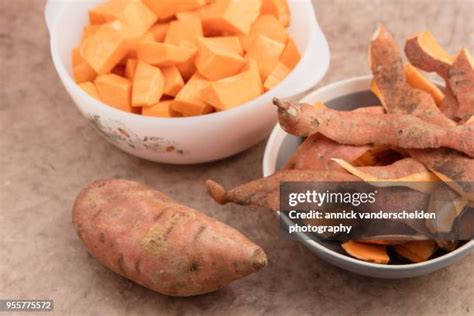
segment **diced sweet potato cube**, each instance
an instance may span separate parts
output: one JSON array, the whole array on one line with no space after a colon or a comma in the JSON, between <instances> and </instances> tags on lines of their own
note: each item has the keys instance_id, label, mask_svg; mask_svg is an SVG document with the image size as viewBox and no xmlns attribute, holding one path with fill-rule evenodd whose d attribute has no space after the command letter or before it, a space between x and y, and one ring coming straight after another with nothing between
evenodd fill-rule
<instances>
[{"instance_id":1,"label":"diced sweet potato cube","mask_svg":"<svg viewBox=\"0 0 474 316\"><path fill-rule=\"evenodd\" d=\"M260 72L261 80L264 82L277 63L285 47L285 45L277 41L273 40L268 37L264 35L259 35L256 39L251 45L247 53L247 57L256 61Z\"/></svg>"},{"instance_id":2,"label":"diced sweet potato cube","mask_svg":"<svg viewBox=\"0 0 474 316\"><path fill-rule=\"evenodd\" d=\"M210 84L201 94L201 98L207 103L219 110L225 110L242 104L258 96L263 93L263 88L258 71L257 66L249 66L246 70L236 75L212 82ZM249 63L254 63L253 61L249 61Z\"/></svg>"},{"instance_id":3,"label":"diced sweet potato cube","mask_svg":"<svg viewBox=\"0 0 474 316\"><path fill-rule=\"evenodd\" d=\"M246 64L246 59L229 49L227 49L221 45L215 45L213 41L202 37L199 41L199 50L195 60L195 64L198 72L208 80L216 80L231 76L238 73Z\"/></svg>"},{"instance_id":4,"label":"diced sweet potato cube","mask_svg":"<svg viewBox=\"0 0 474 316\"><path fill-rule=\"evenodd\" d=\"M131 99L132 86L132 82L127 79L114 74L105 74L97 77L95 81L95 85L102 101L107 104L118 109L128 112L132 112Z\"/></svg>"},{"instance_id":5,"label":"diced sweet potato cube","mask_svg":"<svg viewBox=\"0 0 474 316\"><path fill-rule=\"evenodd\" d=\"M248 35L241 36L241 41L243 49L247 52L252 42L256 41L259 35L264 35L276 41L286 44L288 37L288 33L279 21L272 15L263 15L258 17L256 21L252 25L250 31Z\"/></svg>"},{"instance_id":6,"label":"diced sweet potato cube","mask_svg":"<svg viewBox=\"0 0 474 316\"><path fill-rule=\"evenodd\" d=\"M154 37L155 41L160 42L164 42L167 32L169 28L170 23L168 22L166 23L158 23L152 26L149 31L154 35Z\"/></svg>"},{"instance_id":7,"label":"diced sweet potato cube","mask_svg":"<svg viewBox=\"0 0 474 316\"><path fill-rule=\"evenodd\" d=\"M301 59L301 55L299 50L296 45L293 39L289 38L286 44L286 46L280 58L280 61L284 64L291 69L293 69L299 61Z\"/></svg>"},{"instance_id":8,"label":"diced sweet potato cube","mask_svg":"<svg viewBox=\"0 0 474 316\"><path fill-rule=\"evenodd\" d=\"M194 64L195 57L187 61L188 62L177 64L176 66L178 69L184 81L187 82L194 74L197 70L196 69L195 62Z\"/></svg>"},{"instance_id":9,"label":"diced sweet potato cube","mask_svg":"<svg viewBox=\"0 0 474 316\"><path fill-rule=\"evenodd\" d=\"M118 18L120 14L128 4L129 4L130 0L109 0L101 4L90 10L89 11L89 20L91 25L103 24L114 20Z\"/></svg>"},{"instance_id":10,"label":"diced sweet potato cube","mask_svg":"<svg viewBox=\"0 0 474 316\"><path fill-rule=\"evenodd\" d=\"M72 70L74 79L76 83L80 83L94 80L96 78L97 74L91 66L84 60L80 54L79 48L74 48L72 54Z\"/></svg>"},{"instance_id":11,"label":"diced sweet potato cube","mask_svg":"<svg viewBox=\"0 0 474 316\"><path fill-rule=\"evenodd\" d=\"M209 85L209 81L197 73L196 72L179 92L176 96L172 105L173 110L181 113L186 116L191 116L204 114L212 112L213 108L214 107L210 106L201 99L201 95L204 89Z\"/></svg>"},{"instance_id":12,"label":"diced sweet potato cube","mask_svg":"<svg viewBox=\"0 0 474 316\"><path fill-rule=\"evenodd\" d=\"M160 69L150 65L140 60L139 59L136 69L133 81L132 96L132 106L137 107L142 107L151 106L159 102L160 99L163 94L164 86L164 77Z\"/></svg>"},{"instance_id":13,"label":"diced sweet potato cube","mask_svg":"<svg viewBox=\"0 0 474 316\"><path fill-rule=\"evenodd\" d=\"M261 5L261 0L216 0L201 10L201 15L204 31L206 33L221 32L225 32L229 34L248 34L252 23L256 20L260 13Z\"/></svg>"},{"instance_id":14,"label":"diced sweet potato cube","mask_svg":"<svg viewBox=\"0 0 474 316\"><path fill-rule=\"evenodd\" d=\"M138 58L152 65L161 66L169 66L187 62L190 59L196 54L197 50L193 48L185 46L179 46L165 43L153 42L143 42L138 44L137 48Z\"/></svg>"},{"instance_id":15,"label":"diced sweet potato cube","mask_svg":"<svg viewBox=\"0 0 474 316\"><path fill-rule=\"evenodd\" d=\"M160 19L167 18L174 16L178 12L194 10L206 5L207 1L208 0L149 0L142 0Z\"/></svg>"},{"instance_id":16,"label":"diced sweet potato cube","mask_svg":"<svg viewBox=\"0 0 474 316\"><path fill-rule=\"evenodd\" d=\"M83 27L82 40L80 41L84 41L87 38L94 34L100 27L100 25L87 25Z\"/></svg>"},{"instance_id":17,"label":"diced sweet potato cube","mask_svg":"<svg viewBox=\"0 0 474 316\"><path fill-rule=\"evenodd\" d=\"M284 63L278 62L274 68L267 78L264 83L264 87L266 91L271 89L283 80L291 71L290 67L289 69Z\"/></svg>"},{"instance_id":18,"label":"diced sweet potato cube","mask_svg":"<svg viewBox=\"0 0 474 316\"><path fill-rule=\"evenodd\" d=\"M144 35L139 38L130 38L126 40L126 47L128 51L128 52L124 60L126 64L126 60L130 59L131 58L136 59L138 58L137 49L139 43L148 42L156 42L153 33L147 31Z\"/></svg>"},{"instance_id":19,"label":"diced sweet potato cube","mask_svg":"<svg viewBox=\"0 0 474 316\"><path fill-rule=\"evenodd\" d=\"M80 46L80 54L93 69L100 75L108 73L122 60L127 53L126 42L121 32L117 27L116 23L112 24L103 24L96 32L96 33L87 38Z\"/></svg>"},{"instance_id":20,"label":"diced sweet potato cube","mask_svg":"<svg viewBox=\"0 0 474 316\"><path fill-rule=\"evenodd\" d=\"M158 18L154 12L150 10L147 6L140 1L136 1L132 0L126 5L119 15L119 19L128 29L129 36L135 38L141 37L157 20Z\"/></svg>"},{"instance_id":21,"label":"diced sweet potato cube","mask_svg":"<svg viewBox=\"0 0 474 316\"><path fill-rule=\"evenodd\" d=\"M197 47L197 40L203 36L201 20L200 20L199 16L195 15L193 16L187 16L183 19L171 21L169 24L169 28L166 35L164 42L169 44L178 45L182 45L183 42L187 42L190 46Z\"/></svg>"},{"instance_id":22,"label":"diced sweet potato cube","mask_svg":"<svg viewBox=\"0 0 474 316\"><path fill-rule=\"evenodd\" d=\"M210 37L205 39L205 41L214 47L224 50L230 51L240 55L243 55L243 51L241 43L238 36L221 36L219 37Z\"/></svg>"},{"instance_id":23,"label":"diced sweet potato cube","mask_svg":"<svg viewBox=\"0 0 474 316\"><path fill-rule=\"evenodd\" d=\"M137 66L138 62L138 60L136 59L131 58L127 59L125 71L125 77L130 80L133 81Z\"/></svg>"},{"instance_id":24,"label":"diced sweet potato cube","mask_svg":"<svg viewBox=\"0 0 474 316\"><path fill-rule=\"evenodd\" d=\"M79 87L85 92L89 95L98 100L101 101L101 100L100 96L96 87L93 82L87 81L89 82L84 82L79 84Z\"/></svg>"},{"instance_id":25,"label":"diced sweet potato cube","mask_svg":"<svg viewBox=\"0 0 474 316\"><path fill-rule=\"evenodd\" d=\"M194 21L190 23L197 23L198 20L201 25L201 18L200 11L198 10L195 10L191 11L183 11L176 13L176 16L177 20L186 21ZM201 27L202 29L202 24Z\"/></svg>"},{"instance_id":26,"label":"diced sweet potato cube","mask_svg":"<svg viewBox=\"0 0 474 316\"><path fill-rule=\"evenodd\" d=\"M167 67L162 67L161 70L163 74L164 78L164 94L170 96L176 96L177 93L182 89L184 85L184 81L177 67L175 66L171 66Z\"/></svg>"},{"instance_id":27,"label":"diced sweet potato cube","mask_svg":"<svg viewBox=\"0 0 474 316\"><path fill-rule=\"evenodd\" d=\"M171 106L172 106L173 100L164 100L166 101L161 101L154 105L147 107L143 107L142 110L142 115L146 116L165 117L171 117L175 116Z\"/></svg>"},{"instance_id":28,"label":"diced sweet potato cube","mask_svg":"<svg viewBox=\"0 0 474 316\"><path fill-rule=\"evenodd\" d=\"M442 102L445 96L443 92L433 83L424 77L420 71L410 64L404 64L404 70L407 81L410 86L414 88L422 90L430 94L433 98L438 107Z\"/></svg>"},{"instance_id":29,"label":"diced sweet potato cube","mask_svg":"<svg viewBox=\"0 0 474 316\"><path fill-rule=\"evenodd\" d=\"M262 0L261 14L270 14L276 17L279 22L285 27L288 27L291 19L290 12L287 0Z\"/></svg>"}]
</instances>

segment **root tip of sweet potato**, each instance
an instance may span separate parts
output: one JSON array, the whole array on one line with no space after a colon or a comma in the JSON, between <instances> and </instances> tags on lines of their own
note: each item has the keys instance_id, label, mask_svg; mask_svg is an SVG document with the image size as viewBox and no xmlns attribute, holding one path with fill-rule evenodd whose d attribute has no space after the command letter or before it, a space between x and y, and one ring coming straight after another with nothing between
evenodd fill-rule
<instances>
[{"instance_id":1,"label":"root tip of sweet potato","mask_svg":"<svg viewBox=\"0 0 474 316\"><path fill-rule=\"evenodd\" d=\"M258 248L260 249L255 250L251 257L252 264L255 271L257 271L265 267L266 266L268 261L265 253L262 249Z\"/></svg>"},{"instance_id":2,"label":"root tip of sweet potato","mask_svg":"<svg viewBox=\"0 0 474 316\"><path fill-rule=\"evenodd\" d=\"M207 180L206 183L206 187L208 191L208 192L215 201L220 204L225 204L229 201L228 200L226 196L226 192L224 188L219 184L212 180Z\"/></svg>"},{"instance_id":3,"label":"root tip of sweet potato","mask_svg":"<svg viewBox=\"0 0 474 316\"><path fill-rule=\"evenodd\" d=\"M286 110L290 107L290 103L288 102L283 101L275 97L272 100L273 104L279 108L281 110Z\"/></svg>"}]
</instances>

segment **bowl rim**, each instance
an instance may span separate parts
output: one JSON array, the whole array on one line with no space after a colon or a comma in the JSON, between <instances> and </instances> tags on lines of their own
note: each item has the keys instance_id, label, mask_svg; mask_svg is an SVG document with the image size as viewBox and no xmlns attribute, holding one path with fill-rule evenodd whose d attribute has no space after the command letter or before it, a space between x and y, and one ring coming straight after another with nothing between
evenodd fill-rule
<instances>
[{"instance_id":1,"label":"bowl rim","mask_svg":"<svg viewBox=\"0 0 474 316\"><path fill-rule=\"evenodd\" d=\"M470 240L460 247L452 251L435 258L419 263L395 264L380 264L363 261L335 251L330 249L319 243L307 237L305 233L299 232L295 234L298 240L311 250L315 250L323 253L340 261L351 263L362 268L369 268L387 271L398 271L425 268L436 265L454 258L463 253L471 253L474 249L474 240ZM285 132L277 122L270 135L265 147L263 159L263 176L265 177L274 173L276 169L276 157L273 157L274 153L280 151L283 139L289 134ZM370 90L370 83L372 79L372 75L367 75L352 77L334 82L326 85L309 93L299 101L303 103L313 99L315 95L321 94L340 89L350 89L350 87L356 87L366 85L367 88L362 90L353 88L353 92L365 91ZM282 217L285 224L291 223L290 219L278 210L278 217ZM437 84L441 84L441 81L433 80ZM346 95L340 94L339 97Z\"/></svg>"},{"instance_id":2,"label":"bowl rim","mask_svg":"<svg viewBox=\"0 0 474 316\"><path fill-rule=\"evenodd\" d=\"M270 101L272 97L268 92L280 87L290 79L297 80L290 77L298 67L302 67L301 62L306 55L302 55L300 60L292 70L277 86L242 104L224 111L216 111L205 115L189 116L165 118L161 117L148 116L122 111L106 104L96 99L89 95L80 88L66 69L59 55L58 40L59 19L57 17L51 25L50 34L50 48L53 64L67 90L73 94L85 99L90 104L104 112L108 115L112 114L119 117L123 120L130 120L138 122L158 122L168 124L172 122L193 123L199 122L206 123L210 123L214 120L219 118L224 119L232 115L237 115L249 110L260 105L263 100L267 99ZM309 19L308 38L311 38L317 31L323 34L319 25L315 14L311 14L313 17ZM66 2L59 10L57 16L60 17L73 2ZM308 0L302 0L312 7L315 12L314 4ZM329 59L326 63L325 69L322 74L326 73L329 63ZM299 95L305 91L297 91L293 94Z\"/></svg>"}]
</instances>

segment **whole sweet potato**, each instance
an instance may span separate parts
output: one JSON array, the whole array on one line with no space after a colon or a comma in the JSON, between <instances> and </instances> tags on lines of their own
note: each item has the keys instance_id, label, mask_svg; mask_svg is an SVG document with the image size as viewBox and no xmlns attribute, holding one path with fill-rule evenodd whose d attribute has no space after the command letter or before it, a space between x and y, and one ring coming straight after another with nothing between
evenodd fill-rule
<instances>
[{"instance_id":1,"label":"whole sweet potato","mask_svg":"<svg viewBox=\"0 0 474 316\"><path fill-rule=\"evenodd\" d=\"M211 292L235 280L250 274L266 266L267 259L263 250L234 229L193 209L179 204L163 194L137 182L116 179L94 181L80 193L75 202L73 210L73 222L79 236L91 254L105 266L117 273L148 288L164 294L175 296L190 296Z\"/></svg>"}]
</instances>

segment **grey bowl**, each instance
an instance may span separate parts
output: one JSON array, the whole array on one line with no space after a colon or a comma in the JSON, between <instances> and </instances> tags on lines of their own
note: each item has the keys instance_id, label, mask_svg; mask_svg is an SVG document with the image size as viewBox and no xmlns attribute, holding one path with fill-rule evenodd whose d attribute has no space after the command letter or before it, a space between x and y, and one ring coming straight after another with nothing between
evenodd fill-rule
<instances>
[{"instance_id":1,"label":"grey bowl","mask_svg":"<svg viewBox=\"0 0 474 316\"><path fill-rule=\"evenodd\" d=\"M409 278L424 275L446 267L460 260L474 250L474 239L468 242L453 251L421 263L383 265L361 261L346 255L336 242L317 240L303 233L297 233L296 238L302 242L308 249L324 260L343 269L362 275L372 277L390 279ZM329 107L340 110L350 110L358 107L378 105L380 103L375 95L370 91L371 75L367 75L336 82L319 89L309 94L300 101L306 103L323 102ZM281 168L301 142L301 138L287 134L278 124L274 127L266 146L263 161L263 175L268 176ZM291 219L281 214L283 223L287 225L291 224Z\"/></svg>"}]
</instances>

